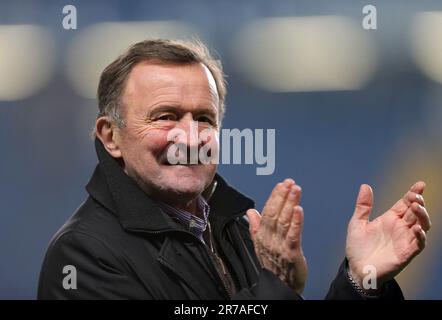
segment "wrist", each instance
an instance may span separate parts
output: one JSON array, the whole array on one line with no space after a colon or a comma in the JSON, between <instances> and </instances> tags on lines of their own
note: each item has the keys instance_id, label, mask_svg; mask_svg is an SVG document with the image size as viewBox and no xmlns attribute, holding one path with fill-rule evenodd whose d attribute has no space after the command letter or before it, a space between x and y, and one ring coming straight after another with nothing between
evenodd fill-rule
<instances>
[{"instance_id":1,"label":"wrist","mask_svg":"<svg viewBox=\"0 0 442 320\"><path fill-rule=\"evenodd\" d=\"M361 295L366 296L376 296L380 295L381 291L375 284L375 286L369 285L368 287L364 286L364 277L359 275L355 272L348 266L347 265L346 271L347 277L353 288L356 291Z\"/></svg>"}]
</instances>

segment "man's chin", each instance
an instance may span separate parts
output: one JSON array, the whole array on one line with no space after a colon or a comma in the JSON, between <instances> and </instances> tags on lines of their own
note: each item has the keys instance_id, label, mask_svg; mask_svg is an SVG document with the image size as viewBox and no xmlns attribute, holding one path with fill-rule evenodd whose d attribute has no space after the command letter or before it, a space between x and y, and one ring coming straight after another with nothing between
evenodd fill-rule
<instances>
[{"instance_id":1,"label":"man's chin","mask_svg":"<svg viewBox=\"0 0 442 320\"><path fill-rule=\"evenodd\" d=\"M161 171L162 171L161 179L157 181L158 189L167 194L180 198L183 200L190 200L195 198L202 193L212 180L215 170L207 170L208 168L204 165L198 165L184 166L179 165L175 166L163 166Z\"/></svg>"},{"instance_id":2,"label":"man's chin","mask_svg":"<svg viewBox=\"0 0 442 320\"><path fill-rule=\"evenodd\" d=\"M162 185L162 189L166 189L168 192L187 198L195 198L204 191L205 187L205 181L194 177L189 177L183 176L185 177L179 177L170 179Z\"/></svg>"}]
</instances>

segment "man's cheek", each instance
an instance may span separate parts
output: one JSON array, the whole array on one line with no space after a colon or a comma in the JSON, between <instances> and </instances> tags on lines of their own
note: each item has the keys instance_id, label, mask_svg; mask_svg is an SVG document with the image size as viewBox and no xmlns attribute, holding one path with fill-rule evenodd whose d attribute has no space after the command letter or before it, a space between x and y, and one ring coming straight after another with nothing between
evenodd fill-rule
<instances>
[{"instance_id":1,"label":"man's cheek","mask_svg":"<svg viewBox=\"0 0 442 320\"><path fill-rule=\"evenodd\" d=\"M217 130L212 129L208 129L200 132L200 136L199 138L202 145L199 151L199 156L200 162L207 165L212 164L219 164L219 134Z\"/></svg>"},{"instance_id":2,"label":"man's cheek","mask_svg":"<svg viewBox=\"0 0 442 320\"><path fill-rule=\"evenodd\" d=\"M151 154L158 159L159 158L165 153L167 153L167 147L168 147L170 143L167 139L167 135L158 133L156 134L152 134L148 136L145 137L143 145L141 148L145 153L146 151Z\"/></svg>"}]
</instances>

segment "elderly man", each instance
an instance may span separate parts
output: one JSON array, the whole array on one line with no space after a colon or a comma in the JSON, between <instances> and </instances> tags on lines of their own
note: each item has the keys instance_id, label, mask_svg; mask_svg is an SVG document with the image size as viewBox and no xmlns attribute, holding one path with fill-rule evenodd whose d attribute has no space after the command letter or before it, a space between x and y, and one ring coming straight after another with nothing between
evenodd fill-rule
<instances>
[{"instance_id":1,"label":"elderly man","mask_svg":"<svg viewBox=\"0 0 442 320\"><path fill-rule=\"evenodd\" d=\"M46 255L40 276L38 298L47 299L300 299L307 276L307 266L301 244L303 210L299 205L302 190L291 178L277 184L260 215L255 209L253 201L237 191L216 174L217 164L198 161L194 163L170 162L171 146L182 146L176 150L200 149L206 146L215 151L218 146L217 136L223 115L226 92L224 77L220 64L213 59L203 44L165 40L146 40L132 46L102 72L98 90L99 112L95 128L95 144L99 162L87 187L89 197L53 238ZM425 184L419 181L388 211L373 221L368 220L373 203L372 189L367 185L362 185L356 203L356 208L348 228L346 256L327 295L328 299L403 299L402 292L393 278L425 247L425 239L430 223L422 195ZM213 132L202 139L191 130ZM367 269L375 275L367 284ZM178 128L185 135L169 135Z\"/></svg>"}]
</instances>

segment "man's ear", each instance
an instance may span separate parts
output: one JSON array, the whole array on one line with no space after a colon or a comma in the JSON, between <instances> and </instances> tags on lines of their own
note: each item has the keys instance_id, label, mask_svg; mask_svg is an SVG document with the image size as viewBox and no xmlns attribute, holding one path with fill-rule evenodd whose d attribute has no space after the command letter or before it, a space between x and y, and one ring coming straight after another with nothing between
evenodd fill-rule
<instances>
[{"instance_id":1,"label":"man's ear","mask_svg":"<svg viewBox=\"0 0 442 320\"><path fill-rule=\"evenodd\" d=\"M95 129L97 138L102 142L105 148L113 158L121 158L122 154L119 145L119 129L112 123L108 117L102 116L104 117L99 117L96 121Z\"/></svg>"}]
</instances>

